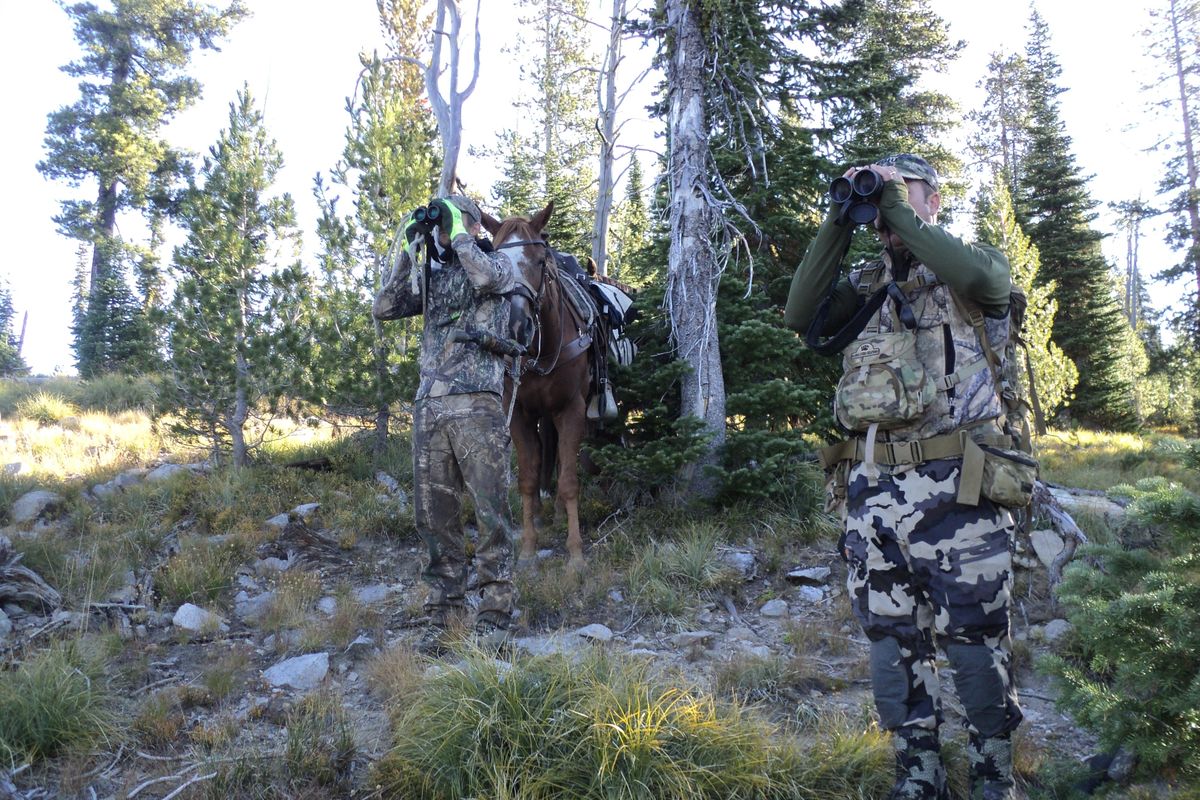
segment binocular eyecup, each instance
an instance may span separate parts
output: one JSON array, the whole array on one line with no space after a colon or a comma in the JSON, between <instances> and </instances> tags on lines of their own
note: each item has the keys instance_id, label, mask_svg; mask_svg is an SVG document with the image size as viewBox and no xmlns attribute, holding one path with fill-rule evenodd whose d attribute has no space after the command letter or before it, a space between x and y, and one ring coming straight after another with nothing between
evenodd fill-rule
<instances>
[{"instance_id":1,"label":"binocular eyecup","mask_svg":"<svg viewBox=\"0 0 1200 800\"><path fill-rule=\"evenodd\" d=\"M877 203L885 182L878 173L868 169L864 169L857 172L852 178L839 177L830 182L829 191L831 201L840 208L838 215L838 224L866 225L874 222L878 213Z\"/></svg>"},{"instance_id":2,"label":"binocular eyecup","mask_svg":"<svg viewBox=\"0 0 1200 800\"><path fill-rule=\"evenodd\" d=\"M432 203L427 206L416 209L413 213L413 218L416 223L427 229L437 225L440 221L442 213L440 207L436 204Z\"/></svg>"}]
</instances>

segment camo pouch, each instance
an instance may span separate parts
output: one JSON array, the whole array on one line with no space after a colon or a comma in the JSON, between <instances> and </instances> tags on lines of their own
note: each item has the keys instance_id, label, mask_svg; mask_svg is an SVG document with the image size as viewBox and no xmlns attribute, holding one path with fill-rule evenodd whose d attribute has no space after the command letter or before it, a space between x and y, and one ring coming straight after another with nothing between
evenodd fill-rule
<instances>
[{"instance_id":1,"label":"camo pouch","mask_svg":"<svg viewBox=\"0 0 1200 800\"><path fill-rule=\"evenodd\" d=\"M928 377L924 367L917 356L916 334L906 331L870 334L857 338L845 354L845 373L839 382L835 396L835 414L842 425L853 431L864 431L875 424L883 431L903 426L919 419L936 398L936 386Z\"/></svg>"},{"instance_id":2,"label":"camo pouch","mask_svg":"<svg viewBox=\"0 0 1200 800\"><path fill-rule=\"evenodd\" d=\"M849 460L841 460L825 471L825 497L824 510L828 513L836 515L844 525L847 517L847 500L850 468L853 463Z\"/></svg>"},{"instance_id":3,"label":"camo pouch","mask_svg":"<svg viewBox=\"0 0 1200 800\"><path fill-rule=\"evenodd\" d=\"M1038 472L1038 463L1029 455L1018 450L985 445L980 445L983 455L982 483L980 488L981 494L998 505L1011 508L1022 508L1030 504Z\"/></svg>"}]
</instances>

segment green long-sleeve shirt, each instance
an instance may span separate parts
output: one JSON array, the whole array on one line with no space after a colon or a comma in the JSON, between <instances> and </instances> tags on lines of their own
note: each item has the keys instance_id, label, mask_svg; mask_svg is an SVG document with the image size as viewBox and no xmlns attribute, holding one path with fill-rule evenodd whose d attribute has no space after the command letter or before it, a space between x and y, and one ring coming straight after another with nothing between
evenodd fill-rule
<instances>
[{"instance_id":1,"label":"green long-sleeve shirt","mask_svg":"<svg viewBox=\"0 0 1200 800\"><path fill-rule=\"evenodd\" d=\"M879 201L879 211L887 227L901 238L916 260L924 264L957 294L976 303L990 316L1000 316L1007 312L1010 290L1010 267L1004 255L989 245L967 243L938 226L921 220L908 201L908 187L902 180L886 182ZM805 333L841 267L840 263L854 229L852 225L837 225L836 210L831 208L793 277L784 314L785 324L793 330ZM829 335L841 329L857 309L860 297L846 276L837 283L823 335Z\"/></svg>"}]
</instances>

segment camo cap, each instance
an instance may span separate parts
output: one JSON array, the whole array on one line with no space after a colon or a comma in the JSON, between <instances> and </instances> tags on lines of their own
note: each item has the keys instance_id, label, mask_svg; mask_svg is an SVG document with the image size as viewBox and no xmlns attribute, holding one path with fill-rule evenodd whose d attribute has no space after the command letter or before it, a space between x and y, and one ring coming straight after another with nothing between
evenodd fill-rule
<instances>
[{"instance_id":1,"label":"camo cap","mask_svg":"<svg viewBox=\"0 0 1200 800\"><path fill-rule=\"evenodd\" d=\"M444 198L448 201L454 204L463 214L471 217L470 223L480 223L482 219L480 208L474 201L467 197L462 195L451 195Z\"/></svg>"},{"instance_id":2,"label":"camo cap","mask_svg":"<svg viewBox=\"0 0 1200 800\"><path fill-rule=\"evenodd\" d=\"M924 181L935 191L939 190L939 178L935 169L924 158L911 154L898 154L881 159L875 163L880 166L890 166L895 168L901 176L911 179Z\"/></svg>"}]
</instances>

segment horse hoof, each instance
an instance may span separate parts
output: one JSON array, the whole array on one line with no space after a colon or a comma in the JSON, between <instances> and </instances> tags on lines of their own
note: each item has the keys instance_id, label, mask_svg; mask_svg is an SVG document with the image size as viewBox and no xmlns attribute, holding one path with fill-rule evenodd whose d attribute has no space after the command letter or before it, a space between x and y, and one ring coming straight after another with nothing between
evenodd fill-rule
<instances>
[{"instance_id":1,"label":"horse hoof","mask_svg":"<svg viewBox=\"0 0 1200 800\"><path fill-rule=\"evenodd\" d=\"M567 566L568 571L572 573L580 573L584 571L586 567L586 562L582 556L574 556L569 559Z\"/></svg>"},{"instance_id":2,"label":"horse hoof","mask_svg":"<svg viewBox=\"0 0 1200 800\"><path fill-rule=\"evenodd\" d=\"M535 570L538 562L536 555L530 556L525 556L523 555L518 558L516 562L516 572L527 572Z\"/></svg>"}]
</instances>

